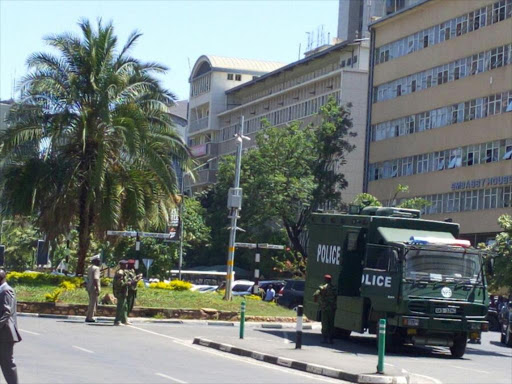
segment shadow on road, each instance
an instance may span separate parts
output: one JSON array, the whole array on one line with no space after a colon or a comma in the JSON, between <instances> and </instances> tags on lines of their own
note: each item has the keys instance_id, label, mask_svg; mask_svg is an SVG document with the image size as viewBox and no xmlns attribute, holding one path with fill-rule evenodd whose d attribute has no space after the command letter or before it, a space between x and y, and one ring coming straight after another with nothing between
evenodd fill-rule
<instances>
[{"instance_id":1,"label":"shadow on road","mask_svg":"<svg viewBox=\"0 0 512 384\"><path fill-rule=\"evenodd\" d=\"M334 344L321 344L321 336L317 333L310 333L304 332L302 343L305 346L318 347L323 347L331 350L336 353L351 353L357 355L370 355L377 356L376 338L363 335L353 335L347 340L336 339ZM414 357L442 359L453 359L448 348L440 347L435 347L407 345L395 346L392 351L385 352L387 356ZM509 357L509 355L493 351L474 348L468 345L465 356L470 357L471 355L480 356ZM274 330L258 329L257 331L283 339L287 339L294 343L295 341L295 332L285 332L278 330ZM498 345L498 343L491 341L491 344Z\"/></svg>"}]
</instances>

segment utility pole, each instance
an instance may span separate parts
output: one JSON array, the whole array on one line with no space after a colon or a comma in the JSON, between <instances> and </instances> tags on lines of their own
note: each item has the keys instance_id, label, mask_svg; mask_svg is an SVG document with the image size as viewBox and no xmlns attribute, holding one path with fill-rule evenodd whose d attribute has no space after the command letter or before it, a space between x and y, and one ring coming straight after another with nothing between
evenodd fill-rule
<instances>
[{"instance_id":1,"label":"utility pole","mask_svg":"<svg viewBox=\"0 0 512 384\"><path fill-rule=\"evenodd\" d=\"M182 272L183 256L183 224L184 202L184 184L185 172L182 170L180 190L181 199L180 203L179 212L179 229L180 233L179 234L180 238L179 249L179 265L178 270L179 268L178 278L181 282L182 278Z\"/></svg>"},{"instance_id":2,"label":"utility pole","mask_svg":"<svg viewBox=\"0 0 512 384\"><path fill-rule=\"evenodd\" d=\"M225 300L232 300L232 291L231 293L233 279L234 257L237 226L237 221L242 204L242 190L240 187L240 179L241 161L243 145L243 139L251 140L243 135L244 119L242 115L239 132L236 136L238 144L236 159L234 187L229 189L228 196L228 207L230 211L231 224L228 251L227 268L226 281Z\"/></svg>"}]
</instances>

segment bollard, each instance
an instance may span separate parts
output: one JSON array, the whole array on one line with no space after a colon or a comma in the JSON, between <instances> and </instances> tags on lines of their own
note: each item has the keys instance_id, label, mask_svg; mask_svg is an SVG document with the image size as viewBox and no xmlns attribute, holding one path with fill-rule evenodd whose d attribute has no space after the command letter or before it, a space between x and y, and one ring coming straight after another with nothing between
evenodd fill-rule
<instances>
[{"instance_id":1,"label":"bollard","mask_svg":"<svg viewBox=\"0 0 512 384\"><path fill-rule=\"evenodd\" d=\"M378 360L377 373L382 374L384 373L384 363L386 336L386 319L381 319L379 320L378 339Z\"/></svg>"},{"instance_id":2,"label":"bollard","mask_svg":"<svg viewBox=\"0 0 512 384\"><path fill-rule=\"evenodd\" d=\"M240 339L243 339L244 337L244 333L245 317L246 303L244 299L241 304L240 324Z\"/></svg>"},{"instance_id":3,"label":"bollard","mask_svg":"<svg viewBox=\"0 0 512 384\"><path fill-rule=\"evenodd\" d=\"M297 307L297 311L296 332L296 344L295 349L301 349L302 343L302 339L303 319L303 307L304 306L300 305Z\"/></svg>"}]
</instances>

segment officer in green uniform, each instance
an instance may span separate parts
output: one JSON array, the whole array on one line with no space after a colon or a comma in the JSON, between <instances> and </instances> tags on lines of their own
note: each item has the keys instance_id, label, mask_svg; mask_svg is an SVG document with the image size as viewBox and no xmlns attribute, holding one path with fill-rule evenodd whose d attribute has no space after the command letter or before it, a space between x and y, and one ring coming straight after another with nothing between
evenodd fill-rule
<instances>
[{"instance_id":1,"label":"officer in green uniform","mask_svg":"<svg viewBox=\"0 0 512 384\"><path fill-rule=\"evenodd\" d=\"M319 303L319 308L321 312L322 333L323 339L322 343L333 343L334 331L334 324L335 314L337 307L337 292L335 287L331 284L332 276L327 274L324 277L325 284L321 285L317 291L313 294L314 301Z\"/></svg>"},{"instance_id":2,"label":"officer in green uniform","mask_svg":"<svg viewBox=\"0 0 512 384\"><path fill-rule=\"evenodd\" d=\"M116 316L113 324L117 326L121 324L128 325L127 316L127 302L126 300L128 291L128 287L131 281L127 272L127 260L122 260L119 262L120 268L116 273L114 277L113 284L113 293L117 300Z\"/></svg>"},{"instance_id":3,"label":"officer in green uniform","mask_svg":"<svg viewBox=\"0 0 512 384\"><path fill-rule=\"evenodd\" d=\"M129 259L127 262L127 268L124 272L128 274L128 279L132 282L128 285L127 302L127 315L128 317L133 308L137 294L137 285L138 281L142 278L141 274L137 275L135 269L135 260Z\"/></svg>"}]
</instances>

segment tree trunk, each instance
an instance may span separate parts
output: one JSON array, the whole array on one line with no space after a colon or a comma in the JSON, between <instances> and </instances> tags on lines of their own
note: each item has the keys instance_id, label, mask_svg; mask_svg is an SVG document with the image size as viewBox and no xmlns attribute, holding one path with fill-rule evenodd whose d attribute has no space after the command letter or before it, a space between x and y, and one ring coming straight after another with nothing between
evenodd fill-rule
<instances>
[{"instance_id":1,"label":"tree trunk","mask_svg":"<svg viewBox=\"0 0 512 384\"><path fill-rule=\"evenodd\" d=\"M79 210L79 226L78 230L79 234L79 242L78 257L76 271L76 276L83 276L85 267L85 260L89 249L90 243L90 209L91 209L88 197L88 186L86 185L82 185L80 193Z\"/></svg>"}]
</instances>

